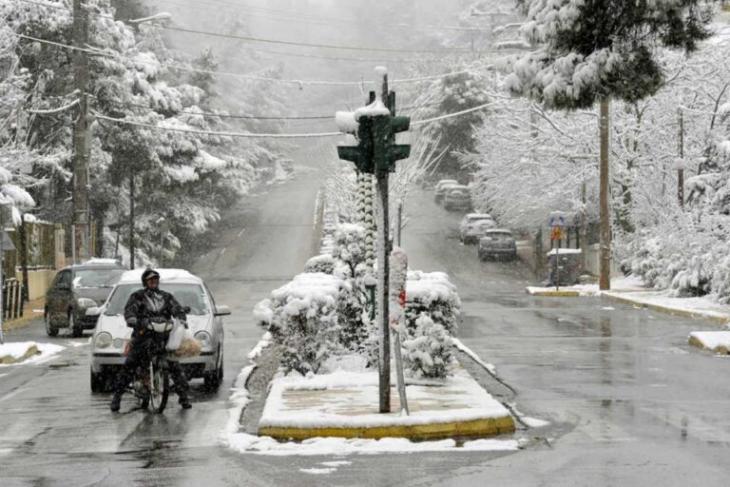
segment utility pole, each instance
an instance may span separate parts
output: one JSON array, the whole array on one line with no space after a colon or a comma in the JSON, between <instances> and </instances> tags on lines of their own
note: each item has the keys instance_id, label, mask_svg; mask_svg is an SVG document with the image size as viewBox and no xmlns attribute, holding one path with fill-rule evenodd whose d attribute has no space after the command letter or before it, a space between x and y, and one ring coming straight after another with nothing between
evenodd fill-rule
<instances>
[{"instance_id":1,"label":"utility pole","mask_svg":"<svg viewBox=\"0 0 730 487\"><path fill-rule=\"evenodd\" d=\"M390 225L389 208L389 171L376 170L376 185L378 208L378 213L380 220L377 237L377 261L378 265L377 292L378 296L376 318L379 328L380 339L379 344L380 400L379 404L381 413L387 413L391 411L390 402L390 334L389 321L390 317L389 310L390 247L389 230ZM383 73L381 99L384 105L389 106L389 96L388 77L387 72Z\"/></svg>"},{"instance_id":2,"label":"utility pole","mask_svg":"<svg viewBox=\"0 0 730 487\"><path fill-rule=\"evenodd\" d=\"M678 109L679 123L679 162L680 164L678 168L678 199L680 208L684 208L684 122L682 109Z\"/></svg>"},{"instance_id":3,"label":"utility pole","mask_svg":"<svg viewBox=\"0 0 730 487\"><path fill-rule=\"evenodd\" d=\"M131 270L135 269L135 188L134 171L130 171L129 180L129 204L130 208L129 223L129 241L130 263L130 268Z\"/></svg>"},{"instance_id":4,"label":"utility pole","mask_svg":"<svg viewBox=\"0 0 730 487\"><path fill-rule=\"evenodd\" d=\"M85 48L88 38L88 13L82 4L81 0L73 0L73 45L78 48L73 54L74 85L79 95L78 115L73 128L73 146L74 152L73 159L73 233L72 238L74 242L76 260L82 262L90 258L89 226L89 202L88 159L89 155L88 134L89 128L87 99L86 94L89 78L88 60Z\"/></svg>"},{"instance_id":5,"label":"utility pole","mask_svg":"<svg viewBox=\"0 0 730 487\"><path fill-rule=\"evenodd\" d=\"M600 267L599 290L610 290L611 254L611 233L609 203L609 99L605 97L600 99L600 118L599 122L600 130L600 172L599 195L600 229Z\"/></svg>"}]
</instances>

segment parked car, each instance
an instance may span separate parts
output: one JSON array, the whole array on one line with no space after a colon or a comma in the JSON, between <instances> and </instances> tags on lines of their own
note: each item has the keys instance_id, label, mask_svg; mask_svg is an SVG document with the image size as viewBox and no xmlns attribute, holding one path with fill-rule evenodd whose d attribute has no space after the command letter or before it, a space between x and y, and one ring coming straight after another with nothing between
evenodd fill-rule
<instances>
[{"instance_id":1,"label":"parked car","mask_svg":"<svg viewBox=\"0 0 730 487\"><path fill-rule=\"evenodd\" d=\"M470 191L468 186L458 185L456 186L447 186L446 192L443 200L444 208L449 211L472 211L472 205Z\"/></svg>"},{"instance_id":2,"label":"parked car","mask_svg":"<svg viewBox=\"0 0 730 487\"><path fill-rule=\"evenodd\" d=\"M188 378L203 378L206 388L213 390L217 389L223 378L224 348L224 333L222 317L232 314L227 306L216 305L212 294L202 279L184 270L176 269L159 269L160 277L160 288L173 294L180 304L188 309L187 320L189 329L202 346L201 355L184 358L170 358L180 362ZM100 392L108 389L119 368L123 366L126 356L126 346L131 337L132 329L127 326L123 314L124 308L130 295L141 288L141 276L143 269L125 272L103 306L87 310L87 314L99 316L98 321L94 330L91 346L90 384L92 392Z\"/></svg>"},{"instance_id":3,"label":"parked car","mask_svg":"<svg viewBox=\"0 0 730 487\"><path fill-rule=\"evenodd\" d=\"M460 234L464 235L463 234L469 226L481 220L494 220L490 214L486 213L469 213L464 216L461 221L459 227Z\"/></svg>"},{"instance_id":4,"label":"parked car","mask_svg":"<svg viewBox=\"0 0 730 487\"><path fill-rule=\"evenodd\" d=\"M58 272L46 294L46 302L44 310L44 319L47 336L56 336L61 328L70 328L74 337L80 337L86 329L94 329L98 317L86 315L86 310L104 303L112 289L125 270L118 261L110 259L92 259L83 264L70 266Z\"/></svg>"},{"instance_id":5,"label":"parked car","mask_svg":"<svg viewBox=\"0 0 730 487\"><path fill-rule=\"evenodd\" d=\"M459 184L457 180L451 179L442 179L436 184L434 192L434 201L440 204L444 197L447 188L453 186L458 186Z\"/></svg>"},{"instance_id":6,"label":"parked car","mask_svg":"<svg viewBox=\"0 0 730 487\"><path fill-rule=\"evenodd\" d=\"M500 258L513 259L517 257L516 241L511 231L504 229L489 229L479 241L478 252L479 259L483 261L492 258Z\"/></svg>"},{"instance_id":7,"label":"parked car","mask_svg":"<svg viewBox=\"0 0 730 487\"><path fill-rule=\"evenodd\" d=\"M460 234L460 240L466 245L478 243L481 238L490 230L496 228L496 223L490 219L481 219L467 225L465 229Z\"/></svg>"}]
</instances>

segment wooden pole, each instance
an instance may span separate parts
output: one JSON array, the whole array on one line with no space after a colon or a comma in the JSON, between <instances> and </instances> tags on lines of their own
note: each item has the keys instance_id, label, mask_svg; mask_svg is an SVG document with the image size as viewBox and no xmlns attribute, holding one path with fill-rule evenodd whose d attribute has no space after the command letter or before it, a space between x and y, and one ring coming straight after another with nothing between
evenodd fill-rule
<instances>
[{"instance_id":1,"label":"wooden pole","mask_svg":"<svg viewBox=\"0 0 730 487\"><path fill-rule=\"evenodd\" d=\"M602 98L600 102L600 179L599 186L600 238L600 269L599 290L610 290L611 254L611 233L609 197L609 98Z\"/></svg>"}]
</instances>

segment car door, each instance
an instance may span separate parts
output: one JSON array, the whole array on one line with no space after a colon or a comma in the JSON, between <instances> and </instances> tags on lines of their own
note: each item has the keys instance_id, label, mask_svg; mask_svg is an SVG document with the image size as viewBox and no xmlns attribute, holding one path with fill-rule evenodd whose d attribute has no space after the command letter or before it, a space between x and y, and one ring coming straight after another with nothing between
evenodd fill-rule
<instances>
[{"instance_id":1,"label":"car door","mask_svg":"<svg viewBox=\"0 0 730 487\"><path fill-rule=\"evenodd\" d=\"M58 296L57 298L58 290L58 285L61 278L61 272L58 272L53 281L46 294L46 307L50 320L57 320Z\"/></svg>"},{"instance_id":2,"label":"car door","mask_svg":"<svg viewBox=\"0 0 730 487\"><path fill-rule=\"evenodd\" d=\"M60 273L55 292L54 307L54 311L57 320L62 321L65 323L67 319L67 311L72 300L72 272L69 270L64 270Z\"/></svg>"}]
</instances>

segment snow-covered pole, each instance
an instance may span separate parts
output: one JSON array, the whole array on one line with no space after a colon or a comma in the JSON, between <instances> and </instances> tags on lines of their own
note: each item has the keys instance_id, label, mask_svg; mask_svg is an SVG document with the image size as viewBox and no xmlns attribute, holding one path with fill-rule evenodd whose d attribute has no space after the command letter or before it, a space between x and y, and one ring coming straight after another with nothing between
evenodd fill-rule
<instances>
[{"instance_id":1,"label":"snow-covered pole","mask_svg":"<svg viewBox=\"0 0 730 487\"><path fill-rule=\"evenodd\" d=\"M389 279L390 275L389 262L389 227L390 223L389 212L389 190L388 186L389 174L387 170L375 169L378 207L378 214L380 218L377 236L378 289L377 310L376 319L379 326L379 408L381 413L387 413L391 412L390 401L390 348ZM382 76L381 100L385 106L389 106L389 94L387 70L383 68L377 68L376 72Z\"/></svg>"},{"instance_id":2,"label":"snow-covered pole","mask_svg":"<svg viewBox=\"0 0 730 487\"><path fill-rule=\"evenodd\" d=\"M406 286L408 262L407 255L404 250L399 247L395 247L390 254L390 266L391 270L390 283L390 325L394 340L393 348L395 357L397 382L401 411L409 414L407 399L402 357L401 348L401 332L404 328L405 318L406 294Z\"/></svg>"}]
</instances>

